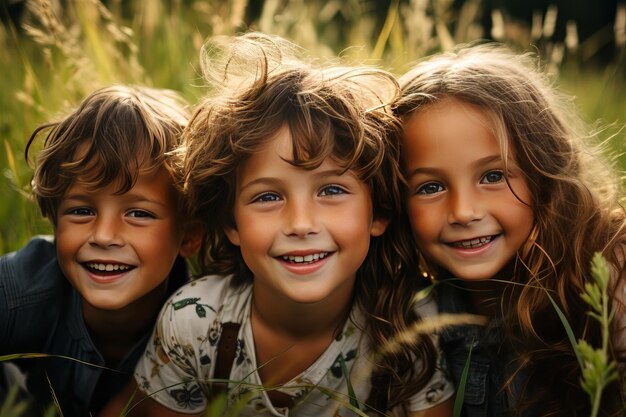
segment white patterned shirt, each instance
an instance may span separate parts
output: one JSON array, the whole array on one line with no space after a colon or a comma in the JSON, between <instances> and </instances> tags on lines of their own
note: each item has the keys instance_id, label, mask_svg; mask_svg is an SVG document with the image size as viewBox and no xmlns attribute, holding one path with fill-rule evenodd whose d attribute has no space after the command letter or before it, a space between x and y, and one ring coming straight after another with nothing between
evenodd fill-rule
<instances>
[{"instance_id":1,"label":"white patterned shirt","mask_svg":"<svg viewBox=\"0 0 626 417\"><path fill-rule=\"evenodd\" d=\"M371 390L369 358L372 354L363 333L355 323L363 323L363 315L354 308L341 333L309 368L277 390L296 398L290 408L274 407L262 385L257 369L250 315L252 295L252 285L237 287L231 286L232 277L208 276L196 280L184 286L168 300L162 310L151 341L137 366L135 375L139 387L156 401L173 410L184 413L197 413L206 409L211 395L210 382L214 374L218 341L223 323L240 323L235 357L230 373L227 399L229 408L244 405L239 416L292 416L309 417L357 415L352 407L364 408L361 403L366 401ZM453 395L453 386L438 368L427 386L411 398L407 408L412 411L426 409L441 403ZM437 314L434 302L428 299L416 308L421 317ZM353 391L357 402L348 395L350 387Z\"/></svg>"}]
</instances>

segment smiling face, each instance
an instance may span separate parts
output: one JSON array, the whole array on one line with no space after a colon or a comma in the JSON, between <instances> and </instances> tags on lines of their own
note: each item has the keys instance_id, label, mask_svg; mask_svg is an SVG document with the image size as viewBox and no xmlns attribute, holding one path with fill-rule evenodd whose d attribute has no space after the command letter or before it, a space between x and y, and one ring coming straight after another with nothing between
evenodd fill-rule
<instances>
[{"instance_id":1,"label":"smiling face","mask_svg":"<svg viewBox=\"0 0 626 417\"><path fill-rule=\"evenodd\" d=\"M234 210L235 228L225 229L229 240L240 248L243 258L253 274L255 295L266 294L277 300L308 304L322 302L345 302L351 296L357 271L367 255L371 236L378 236L385 231L386 222L373 219L372 205L369 188L350 171L346 172L330 159L325 160L318 168L311 170L295 167L288 162L291 158L291 137L288 129L282 128L276 137L248 159L238 170Z\"/></svg>"},{"instance_id":2,"label":"smiling face","mask_svg":"<svg viewBox=\"0 0 626 417\"><path fill-rule=\"evenodd\" d=\"M68 190L59 205L55 232L58 260L65 275L79 292L87 303L98 309L113 310L123 308L147 294L165 281L179 252L183 238L182 226L177 215L177 200L170 174L162 167L154 174L140 174L135 185L126 193L116 194L118 187L114 184L95 191L76 181Z\"/></svg>"},{"instance_id":3,"label":"smiling face","mask_svg":"<svg viewBox=\"0 0 626 417\"><path fill-rule=\"evenodd\" d=\"M485 114L474 107L454 99L445 99L411 116L405 124L404 162L409 184L407 207L416 241L425 256L457 277L466 280L484 280L493 278L514 259L515 254L529 236L533 223L530 192L522 173L516 164L513 156L509 157L505 168L498 141L489 127L489 121Z\"/></svg>"}]
</instances>

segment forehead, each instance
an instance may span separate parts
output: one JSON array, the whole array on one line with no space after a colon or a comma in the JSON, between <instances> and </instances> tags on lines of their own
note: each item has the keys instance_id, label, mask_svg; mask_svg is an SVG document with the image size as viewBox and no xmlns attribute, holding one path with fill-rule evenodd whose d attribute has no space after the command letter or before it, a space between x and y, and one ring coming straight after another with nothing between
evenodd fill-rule
<instances>
[{"instance_id":1,"label":"forehead","mask_svg":"<svg viewBox=\"0 0 626 417\"><path fill-rule=\"evenodd\" d=\"M300 166L293 163L293 150L294 146L291 133L287 127L282 127L275 136L260 147L258 151L250 155L239 167L237 171L237 181L240 185L261 176L273 177L298 176L308 173L315 173L331 171L334 173L342 173L347 170L340 167L340 165L330 157L320 160L320 164L309 167ZM315 155L310 158L315 158Z\"/></svg>"},{"instance_id":2,"label":"forehead","mask_svg":"<svg viewBox=\"0 0 626 417\"><path fill-rule=\"evenodd\" d=\"M440 102L431 105L413 114L405 121L404 130L404 145L403 158L408 165L425 162L434 159L444 162L453 163L457 162L451 157L456 156L462 159L472 159L486 156L488 154L501 154L501 147L491 118L483 111L477 107L454 99L445 99Z\"/></svg>"},{"instance_id":3,"label":"forehead","mask_svg":"<svg viewBox=\"0 0 626 417\"><path fill-rule=\"evenodd\" d=\"M150 199L154 198L170 204L176 200L177 194L172 176L166 168L162 167L143 170L139 170L135 181L127 191L124 186L126 179L122 175L107 183L94 182L87 178L79 176L73 181L65 194L65 197L72 194L120 196L139 195Z\"/></svg>"}]
</instances>

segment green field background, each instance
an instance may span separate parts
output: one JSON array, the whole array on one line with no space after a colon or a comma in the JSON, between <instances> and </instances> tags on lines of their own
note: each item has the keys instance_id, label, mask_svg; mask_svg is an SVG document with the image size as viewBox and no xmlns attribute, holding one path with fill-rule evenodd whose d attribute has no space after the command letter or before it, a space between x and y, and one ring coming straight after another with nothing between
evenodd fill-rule
<instances>
[{"instance_id":1,"label":"green field background","mask_svg":"<svg viewBox=\"0 0 626 417\"><path fill-rule=\"evenodd\" d=\"M521 51L534 51L538 53L562 90L573 97L585 120L601 131L600 136L617 156L617 165L626 169L626 157L617 155L626 151L622 125L626 118L626 102L624 34L626 12L623 6L614 7L615 21L582 40L571 34L565 41L556 41L551 23L558 15L558 8L550 5L536 12L534 22L525 23L510 18L499 10L488 10L481 1L320 1L316 0L218 1L109 1L105 4L94 0L60 1L34 0L26 3L18 18L8 19L8 2L3 4L5 18L0 33L0 254L17 249L35 234L51 232L51 228L28 197L32 168L23 157L26 142L34 128L41 123L56 118L96 88L113 83L142 84L179 90L192 103L205 93L198 65L200 47L208 36L254 30L284 36L305 48L313 56L365 63L384 67L399 75L415 61L435 52L452 48L456 44L491 37L506 43ZM597 54L608 46L612 47L609 56L599 61ZM486 18L493 23L488 34L481 24ZM595 7L606 7L600 1Z\"/></svg>"}]
</instances>

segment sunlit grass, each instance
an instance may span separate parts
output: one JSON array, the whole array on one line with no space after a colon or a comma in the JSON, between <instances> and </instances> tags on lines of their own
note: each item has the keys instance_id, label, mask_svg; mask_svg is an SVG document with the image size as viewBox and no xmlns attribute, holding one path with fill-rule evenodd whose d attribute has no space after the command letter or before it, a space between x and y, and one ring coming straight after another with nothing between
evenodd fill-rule
<instances>
[{"instance_id":1,"label":"sunlit grass","mask_svg":"<svg viewBox=\"0 0 626 417\"><path fill-rule=\"evenodd\" d=\"M216 34L233 34L250 28L285 36L320 58L330 58L340 55L343 59L364 62L385 67L399 74L414 61L439 50L452 48L455 44L487 37L478 23L481 17L481 1L467 0L459 11L452 10L452 0L432 2L416 0L391 2L383 17L378 15L371 2L359 0L340 1L266 0L251 20L249 11L252 6L247 0L215 1L149 0L138 2L109 1L107 8L95 0L64 2L63 8L55 9L50 0L33 0L22 22L22 27L0 26L0 65L2 69L0 108L0 253L18 249L33 235L53 231L28 197L31 171L23 155L27 139L37 125L55 118L96 88L112 83L131 83L176 89L193 103L205 92L197 65L200 46L207 37ZM494 28L490 35L521 50L536 49L559 77L559 85L576 97L576 103L589 123L598 120L613 127L602 131L601 139L609 139L615 153L626 153L626 142L622 125L626 120L626 71L624 53L626 13L622 7L614 33L604 31L582 43L570 36L565 45L550 42L552 9L545 15L537 15L533 24L525 26L506 20L497 10L492 13ZM587 57L608 41L614 39L618 47L614 60L604 68L588 67ZM626 169L626 155L619 158L622 169ZM18 417L20 409L19 405L8 415Z\"/></svg>"},{"instance_id":2,"label":"sunlit grass","mask_svg":"<svg viewBox=\"0 0 626 417\"><path fill-rule=\"evenodd\" d=\"M486 37L478 23L481 11L478 0L466 1L460 11L454 11L450 0L432 3L414 0L407 2L392 1L384 17L380 19L371 3L360 1L265 1L256 19L250 20L248 9L252 6L246 0L195 2L149 0L144 2L110 1L108 9L95 0L68 3L61 9L55 9L49 0L35 0L28 3L29 9L20 28L0 26L0 63L3 69L0 99L0 132L2 136L0 163L0 195L4 196L0 209L0 253L20 248L33 234L52 232L49 224L41 219L38 211L27 198L31 171L22 157L26 141L35 126L57 116L96 88L111 83L133 83L176 89L193 103L205 92L198 68L198 51L204 40L213 34L233 34L250 28L285 36L307 49L313 55L328 59L340 53L342 59L370 63L388 68L397 73L406 70L410 63L438 50L451 48L454 44ZM570 93L577 96L577 103L589 121L600 119L617 127L606 134L614 134L623 122L626 111L623 58L618 54L610 67L589 71L581 60L584 53L554 54L564 47L548 42L549 25L542 25L539 29L508 22L494 13L494 30L492 34L518 48L529 49L535 46L561 73L560 84ZM622 133L611 140L615 152L626 152ZM579 50L592 51L603 38L599 37L579 46ZM621 166L626 167L626 157L621 157ZM544 23L550 16L539 16Z\"/></svg>"}]
</instances>

